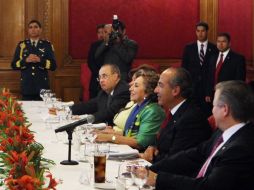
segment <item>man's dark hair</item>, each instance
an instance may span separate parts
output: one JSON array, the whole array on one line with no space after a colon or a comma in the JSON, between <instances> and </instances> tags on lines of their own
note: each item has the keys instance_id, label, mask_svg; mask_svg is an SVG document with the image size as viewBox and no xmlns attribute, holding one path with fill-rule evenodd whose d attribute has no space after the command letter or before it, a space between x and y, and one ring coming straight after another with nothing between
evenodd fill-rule
<instances>
[{"instance_id":1,"label":"man's dark hair","mask_svg":"<svg viewBox=\"0 0 254 190\"><path fill-rule=\"evenodd\" d=\"M247 84L243 81L239 81L236 80L232 81L225 81L217 84L215 88L217 90L219 90L219 95L218 99L219 103L223 103L227 105L233 118L242 122L246 122L254 119L254 94L252 88Z\"/></svg>"},{"instance_id":2,"label":"man's dark hair","mask_svg":"<svg viewBox=\"0 0 254 190\"><path fill-rule=\"evenodd\" d=\"M172 88L173 87L179 86L181 91L180 93L181 97L185 98L189 98L192 94L193 89L192 88L192 81L190 73L185 69L180 67L181 68L169 68L175 72L174 76L170 79L169 84Z\"/></svg>"},{"instance_id":3,"label":"man's dark hair","mask_svg":"<svg viewBox=\"0 0 254 190\"><path fill-rule=\"evenodd\" d=\"M220 33L216 36L219 37L225 37L229 43L231 40L231 38L229 33L223 32L224 33Z\"/></svg>"},{"instance_id":4,"label":"man's dark hair","mask_svg":"<svg viewBox=\"0 0 254 190\"><path fill-rule=\"evenodd\" d=\"M200 26L204 27L206 30L207 32L209 29L209 27L207 23L202 21L201 21L196 24L196 28Z\"/></svg>"},{"instance_id":5,"label":"man's dark hair","mask_svg":"<svg viewBox=\"0 0 254 190\"><path fill-rule=\"evenodd\" d=\"M103 30L105 25L106 24L98 24L96 27L96 31L97 31L102 28Z\"/></svg>"},{"instance_id":6,"label":"man's dark hair","mask_svg":"<svg viewBox=\"0 0 254 190\"><path fill-rule=\"evenodd\" d=\"M112 74L116 73L119 77L120 79L121 77L121 75L119 67L115 64L109 63L105 63L105 65L104 63L102 67L107 66L109 66L111 68L111 72Z\"/></svg>"},{"instance_id":7,"label":"man's dark hair","mask_svg":"<svg viewBox=\"0 0 254 190\"><path fill-rule=\"evenodd\" d=\"M40 22L37 20L31 20L28 24L28 26L33 23L36 23L39 27L40 29L42 27Z\"/></svg>"}]
</instances>

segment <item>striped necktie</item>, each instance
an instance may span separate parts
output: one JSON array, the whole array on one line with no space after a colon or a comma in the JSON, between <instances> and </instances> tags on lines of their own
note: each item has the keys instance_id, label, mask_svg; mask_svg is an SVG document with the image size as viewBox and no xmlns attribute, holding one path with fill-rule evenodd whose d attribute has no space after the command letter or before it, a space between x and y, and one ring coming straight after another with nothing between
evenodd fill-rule
<instances>
[{"instance_id":1,"label":"striped necktie","mask_svg":"<svg viewBox=\"0 0 254 190\"><path fill-rule=\"evenodd\" d=\"M200 65L202 66L204 63L204 57L205 59L204 50L204 44L201 44L200 55L199 54L200 58Z\"/></svg>"}]
</instances>

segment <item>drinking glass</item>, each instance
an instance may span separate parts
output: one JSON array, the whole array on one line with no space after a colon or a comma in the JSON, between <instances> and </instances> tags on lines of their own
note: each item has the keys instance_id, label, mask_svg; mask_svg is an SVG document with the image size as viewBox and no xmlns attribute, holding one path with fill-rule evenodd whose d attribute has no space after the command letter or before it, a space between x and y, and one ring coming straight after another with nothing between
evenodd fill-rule
<instances>
[{"instance_id":1,"label":"drinking glass","mask_svg":"<svg viewBox=\"0 0 254 190\"><path fill-rule=\"evenodd\" d=\"M97 183L105 183L106 179L106 154L97 152L94 155L94 182Z\"/></svg>"},{"instance_id":2,"label":"drinking glass","mask_svg":"<svg viewBox=\"0 0 254 190\"><path fill-rule=\"evenodd\" d=\"M139 190L141 190L145 184L147 180L149 171L146 166L145 163L140 162L142 163L137 163L133 165L132 165L131 169L131 173L134 180L134 182L139 188Z\"/></svg>"},{"instance_id":3,"label":"drinking glass","mask_svg":"<svg viewBox=\"0 0 254 190\"><path fill-rule=\"evenodd\" d=\"M108 143L98 143L100 144L96 144L97 151L96 149L96 151L106 155L106 158L110 157L109 156L110 148L110 144Z\"/></svg>"},{"instance_id":4,"label":"drinking glass","mask_svg":"<svg viewBox=\"0 0 254 190\"><path fill-rule=\"evenodd\" d=\"M86 130L87 138L90 142L94 142L94 140L96 139L96 135L97 134L93 133L94 128L93 130L93 126L92 124L94 121L94 117L90 117L88 114L87 119Z\"/></svg>"},{"instance_id":5,"label":"drinking glass","mask_svg":"<svg viewBox=\"0 0 254 190\"><path fill-rule=\"evenodd\" d=\"M125 162L120 163L118 168L118 172L117 181L116 183L118 187L116 188L121 189L128 189L132 186L134 182L131 174L131 167L132 165L128 162L125 161Z\"/></svg>"},{"instance_id":6,"label":"drinking glass","mask_svg":"<svg viewBox=\"0 0 254 190\"><path fill-rule=\"evenodd\" d=\"M75 137L76 137L74 142L75 148L77 151L80 163L81 162L88 162L87 158L86 157L86 147L87 149L86 142L86 137L85 126L83 125L80 126L75 129Z\"/></svg>"},{"instance_id":7,"label":"drinking glass","mask_svg":"<svg viewBox=\"0 0 254 190\"><path fill-rule=\"evenodd\" d=\"M46 89L40 89L40 96L44 102L44 95L46 91Z\"/></svg>"},{"instance_id":8,"label":"drinking glass","mask_svg":"<svg viewBox=\"0 0 254 190\"><path fill-rule=\"evenodd\" d=\"M89 163L85 165L84 169L81 173L79 180L80 183L85 185L89 185L93 184L94 178L93 180L94 172L94 168L93 163Z\"/></svg>"}]
</instances>

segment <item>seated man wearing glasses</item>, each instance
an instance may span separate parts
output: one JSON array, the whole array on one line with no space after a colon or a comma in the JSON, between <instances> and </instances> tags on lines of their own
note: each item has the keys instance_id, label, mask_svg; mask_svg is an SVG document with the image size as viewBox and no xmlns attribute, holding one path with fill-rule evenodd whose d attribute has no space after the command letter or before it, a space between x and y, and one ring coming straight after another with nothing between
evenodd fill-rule
<instances>
[{"instance_id":1,"label":"seated man wearing glasses","mask_svg":"<svg viewBox=\"0 0 254 190\"><path fill-rule=\"evenodd\" d=\"M88 102L76 104L71 107L72 114L76 115L89 114L93 114L95 117L95 123L105 122L112 126L113 122L113 117L120 109L124 107L129 100L130 95L128 88L129 88L127 83L121 80L120 70L117 65L111 64L104 64L99 71L99 75L98 79L101 89L97 96L97 97L89 100Z\"/></svg>"}]
</instances>

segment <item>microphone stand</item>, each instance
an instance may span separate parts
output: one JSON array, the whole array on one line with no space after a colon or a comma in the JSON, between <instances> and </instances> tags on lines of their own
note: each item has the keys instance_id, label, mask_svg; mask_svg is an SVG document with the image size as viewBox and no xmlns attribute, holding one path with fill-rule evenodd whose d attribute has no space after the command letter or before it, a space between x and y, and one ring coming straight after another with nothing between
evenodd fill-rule
<instances>
[{"instance_id":1,"label":"microphone stand","mask_svg":"<svg viewBox=\"0 0 254 190\"><path fill-rule=\"evenodd\" d=\"M75 129L69 129L71 130L66 130L66 131L68 135L68 141L69 139L68 148L68 160L61 161L60 164L65 165L78 165L79 163L77 161L71 160L71 152L72 138L73 130Z\"/></svg>"}]
</instances>

